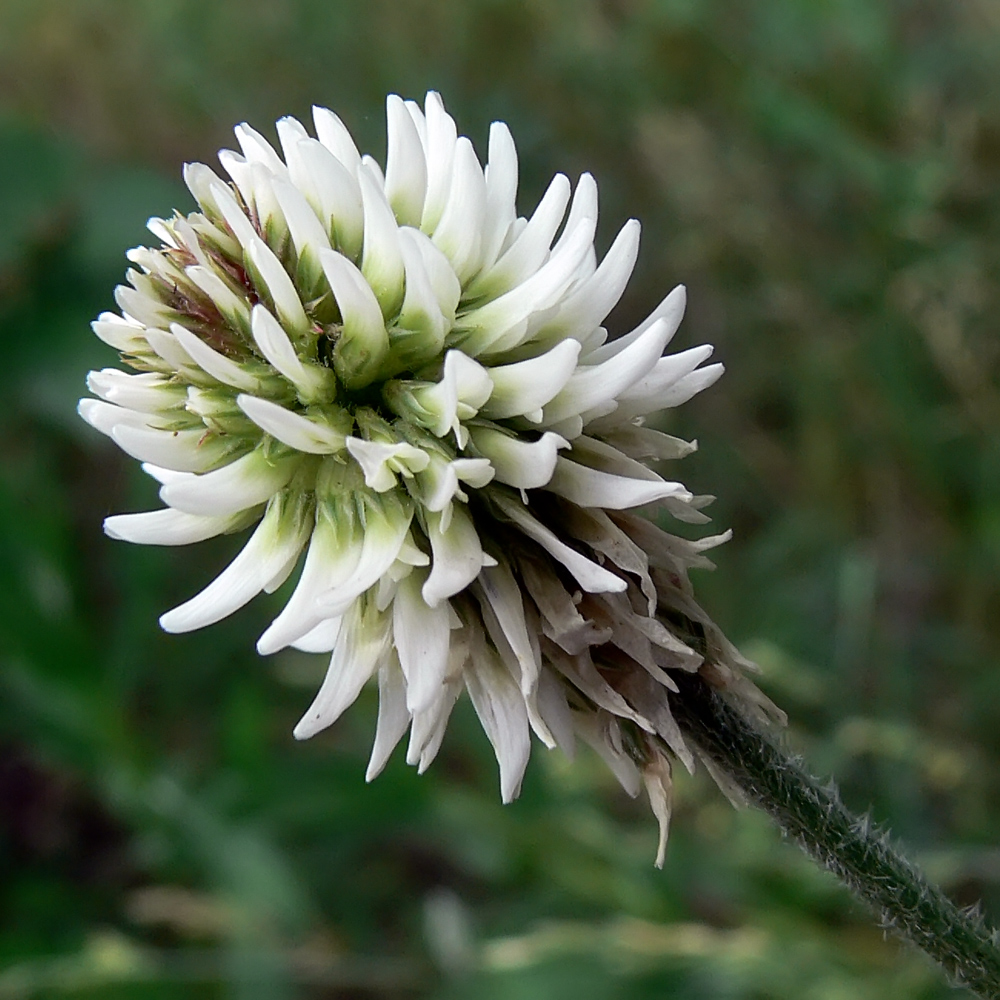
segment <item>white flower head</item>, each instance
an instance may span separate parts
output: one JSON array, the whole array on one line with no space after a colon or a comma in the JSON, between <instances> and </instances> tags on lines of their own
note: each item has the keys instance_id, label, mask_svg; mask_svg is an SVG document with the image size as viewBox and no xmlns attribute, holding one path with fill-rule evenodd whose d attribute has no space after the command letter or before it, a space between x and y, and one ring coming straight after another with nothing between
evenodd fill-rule
<instances>
[{"instance_id":1,"label":"white flower head","mask_svg":"<svg viewBox=\"0 0 1000 1000\"><path fill-rule=\"evenodd\" d=\"M331 655L326 681L294 732L303 739L331 725L375 676L381 704L368 778L376 776L408 728L407 761L424 770L438 751L455 698L466 688L497 755L503 800L517 796L534 735L571 753L578 735L596 747L631 793L645 783L664 828L669 809L669 765L661 744L690 766L692 758L669 711L670 670L697 670L707 655L730 688L752 692L740 659L692 599L686 575L724 535L694 543L667 534L627 509L656 502L681 521L703 522L706 501L643 463L680 458L695 447L644 426L645 415L683 402L718 379L722 365L704 365L710 346L663 355L684 313L685 289L678 287L634 330L609 342L603 322L622 294L636 260L640 225L630 219L599 264L594 249L598 194L593 178L556 176L529 218L517 216L517 155L507 126L493 123L485 167L434 92L423 105L389 96L386 167L359 153L344 125L330 110L314 108L315 136L291 117L277 122L280 152L246 124L235 129L240 150L220 153L227 181L202 164L189 164L183 173L200 211L149 222L162 246L130 251L134 268L115 294L122 315L102 314L93 329L136 373L93 371L79 412L160 481L164 509L107 518L111 537L147 544L182 545L255 526L241 553L205 590L160 618L165 630L183 633L216 622L301 569L286 606L258 640L263 655L289 646Z\"/></svg>"}]
</instances>

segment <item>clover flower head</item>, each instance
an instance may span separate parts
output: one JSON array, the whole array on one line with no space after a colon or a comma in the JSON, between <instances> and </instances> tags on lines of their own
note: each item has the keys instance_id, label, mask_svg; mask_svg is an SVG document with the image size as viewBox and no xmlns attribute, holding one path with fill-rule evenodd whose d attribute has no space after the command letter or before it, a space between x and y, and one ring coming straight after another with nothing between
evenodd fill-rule
<instances>
[{"instance_id":1,"label":"clover flower head","mask_svg":"<svg viewBox=\"0 0 1000 1000\"><path fill-rule=\"evenodd\" d=\"M163 509L108 517L107 535L140 544L181 545L254 527L241 552L205 590L160 618L165 631L184 632L213 624L300 571L287 603L257 642L262 655L290 647L331 655L326 679L294 732L304 739L332 724L376 675L381 701L368 778L376 776L408 729L407 761L425 770L438 752L453 704L466 689L498 757L503 800L518 795L532 736L572 753L577 736L594 746L632 794L645 782L665 836L671 771L662 744L690 766L693 758L669 712L670 670L697 670L709 652L718 681L755 698L740 659L693 600L686 575L723 536L685 542L628 511L655 502L680 521L701 523L706 501L644 463L681 458L695 446L643 425L646 415L684 402L722 374L707 345L664 356L684 312L685 290L679 286L634 330L609 341L603 322L622 294L636 260L640 225L630 219L599 263L593 245L599 205L594 178L556 175L528 219L517 215L518 160L511 134L502 122L491 126L486 166L433 92L423 105L389 96L386 167L360 154L342 120L324 108L313 109L314 136L292 117L276 123L280 151L245 123L235 130L240 150L218 154L228 181L203 164L188 164L183 174L199 210L148 223L161 246L132 249L127 280L115 293L121 315L104 313L92 326L133 371L92 371L79 412L159 480Z\"/></svg>"}]
</instances>

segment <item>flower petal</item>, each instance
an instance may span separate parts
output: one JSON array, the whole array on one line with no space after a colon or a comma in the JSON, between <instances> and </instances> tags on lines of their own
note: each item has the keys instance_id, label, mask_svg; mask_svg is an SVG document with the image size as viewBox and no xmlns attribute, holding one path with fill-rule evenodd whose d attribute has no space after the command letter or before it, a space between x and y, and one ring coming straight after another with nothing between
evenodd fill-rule
<instances>
[{"instance_id":1,"label":"flower petal","mask_svg":"<svg viewBox=\"0 0 1000 1000\"><path fill-rule=\"evenodd\" d=\"M419 226L427 185L427 168L422 144L414 122L402 99L396 95L388 95L386 103L387 125L387 151L385 177L385 194L400 225Z\"/></svg>"},{"instance_id":2,"label":"flower petal","mask_svg":"<svg viewBox=\"0 0 1000 1000\"><path fill-rule=\"evenodd\" d=\"M265 588L274 576L280 573L290 560L294 560L307 540L311 523L311 507L298 496L280 495L272 499L263 518L248 542L229 566L207 587L193 598L161 616L160 623L164 631L176 633L191 631L215 623L240 608Z\"/></svg>"},{"instance_id":3,"label":"flower petal","mask_svg":"<svg viewBox=\"0 0 1000 1000\"><path fill-rule=\"evenodd\" d=\"M111 538L139 544L170 546L186 545L201 541L235 530L245 522L245 516L242 512L219 517L208 517L189 514L169 508L131 514L113 515L106 518L103 525L105 533Z\"/></svg>"},{"instance_id":4,"label":"flower petal","mask_svg":"<svg viewBox=\"0 0 1000 1000\"><path fill-rule=\"evenodd\" d=\"M578 368L570 377L563 389L545 406L543 422L550 425L587 411L606 401L616 399L620 393L646 375L659 359L670 334L670 328L664 321L658 320L647 329L643 335L617 354L602 363Z\"/></svg>"},{"instance_id":5,"label":"flower petal","mask_svg":"<svg viewBox=\"0 0 1000 1000\"><path fill-rule=\"evenodd\" d=\"M488 372L494 388L490 396L480 409L482 415L491 419L501 419L522 415L541 419L541 409L555 397L566 385L575 370L581 344L574 340L565 340L543 354L523 361L489 367Z\"/></svg>"},{"instance_id":6,"label":"flower petal","mask_svg":"<svg viewBox=\"0 0 1000 1000\"><path fill-rule=\"evenodd\" d=\"M500 769L501 796L504 803L509 803L518 795L530 752L530 736L527 714L521 693L505 668L497 662L496 654L481 640L473 649L463 676L474 707L494 750Z\"/></svg>"},{"instance_id":7,"label":"flower petal","mask_svg":"<svg viewBox=\"0 0 1000 1000\"><path fill-rule=\"evenodd\" d=\"M570 447L569 442L557 434L546 432L537 441L529 442L519 437L497 429L476 426L470 429L471 437L476 448L490 461L496 472L496 481L522 489L531 489L543 487L548 483L555 469L558 450Z\"/></svg>"},{"instance_id":8,"label":"flower petal","mask_svg":"<svg viewBox=\"0 0 1000 1000\"><path fill-rule=\"evenodd\" d=\"M442 514L431 512L426 513L427 533L432 551L432 568L423 586L422 595L427 605L433 608L452 596L462 591L476 578L484 564L484 555L477 530L470 514L462 505L453 509L449 522L442 528Z\"/></svg>"},{"instance_id":9,"label":"flower petal","mask_svg":"<svg viewBox=\"0 0 1000 1000\"><path fill-rule=\"evenodd\" d=\"M593 593L624 591L628 585L624 579L604 569L564 543L550 530L529 514L520 502L504 495L498 489L490 498L513 523L568 569L584 590Z\"/></svg>"},{"instance_id":10,"label":"flower petal","mask_svg":"<svg viewBox=\"0 0 1000 1000\"><path fill-rule=\"evenodd\" d=\"M668 497L690 499L691 495L681 483L661 480L635 479L602 472L561 457L556 460L555 471L545 488L583 507L600 507L617 510L638 506Z\"/></svg>"},{"instance_id":11,"label":"flower petal","mask_svg":"<svg viewBox=\"0 0 1000 1000\"><path fill-rule=\"evenodd\" d=\"M407 684L407 708L412 715L426 709L439 692L447 672L450 631L450 618L448 606L444 603L430 607L421 595L422 571L416 570L400 582L392 607L393 641Z\"/></svg>"},{"instance_id":12,"label":"flower petal","mask_svg":"<svg viewBox=\"0 0 1000 1000\"><path fill-rule=\"evenodd\" d=\"M379 613L371 604L358 601L354 603L343 619L324 681L314 700L292 732L296 739L305 740L333 724L356 699L365 683L375 673L389 646L390 638L390 616Z\"/></svg>"},{"instance_id":13,"label":"flower petal","mask_svg":"<svg viewBox=\"0 0 1000 1000\"><path fill-rule=\"evenodd\" d=\"M209 516L223 516L255 506L267 500L286 485L300 464L301 456L294 454L273 458L268 458L260 448L222 467L210 472L166 483L160 490L160 496L164 503L188 513Z\"/></svg>"},{"instance_id":14,"label":"flower petal","mask_svg":"<svg viewBox=\"0 0 1000 1000\"><path fill-rule=\"evenodd\" d=\"M406 704L406 682L396 657L392 656L382 662L378 670L379 704L375 738L371 757L366 773L366 781L370 782L380 774L394 749L405 732L410 719Z\"/></svg>"},{"instance_id":15,"label":"flower petal","mask_svg":"<svg viewBox=\"0 0 1000 1000\"><path fill-rule=\"evenodd\" d=\"M263 430L295 450L312 454L334 454L343 451L346 445L346 437L351 425L350 416L344 411L339 411L344 419L338 423L328 420L314 420L268 400L240 393L237 397L237 403L242 411Z\"/></svg>"},{"instance_id":16,"label":"flower petal","mask_svg":"<svg viewBox=\"0 0 1000 1000\"><path fill-rule=\"evenodd\" d=\"M213 378L225 385L245 391L260 391L260 380L246 372L240 365L213 349L197 336L179 324L175 323L171 325L171 332L183 349L200 368Z\"/></svg>"},{"instance_id":17,"label":"flower petal","mask_svg":"<svg viewBox=\"0 0 1000 1000\"><path fill-rule=\"evenodd\" d=\"M364 277L379 303L381 313L387 320L398 313L404 294L404 268L397 223L384 192L370 170L363 167L358 173L364 212L364 233L361 268Z\"/></svg>"},{"instance_id":18,"label":"flower petal","mask_svg":"<svg viewBox=\"0 0 1000 1000\"><path fill-rule=\"evenodd\" d=\"M332 251L321 251L320 260L341 314L343 326L334 348L334 363L337 373L349 388L359 388L370 383L375 377L389 347L389 341L379 303L361 272L342 254Z\"/></svg>"}]
</instances>

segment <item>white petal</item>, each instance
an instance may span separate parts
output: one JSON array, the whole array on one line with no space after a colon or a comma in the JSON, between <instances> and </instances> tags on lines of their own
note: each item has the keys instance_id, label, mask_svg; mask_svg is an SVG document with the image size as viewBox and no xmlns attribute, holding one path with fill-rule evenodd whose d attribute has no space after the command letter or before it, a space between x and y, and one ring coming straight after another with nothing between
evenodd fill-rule
<instances>
[{"instance_id":1,"label":"white petal","mask_svg":"<svg viewBox=\"0 0 1000 1000\"><path fill-rule=\"evenodd\" d=\"M445 356L441 380L436 384L414 388L413 395L420 406L435 418L427 427L438 437L445 437L450 431L454 431L459 448L465 446L467 434L461 422L474 416L489 397L493 389L493 383L486 369L460 350L449 350Z\"/></svg>"},{"instance_id":2,"label":"white petal","mask_svg":"<svg viewBox=\"0 0 1000 1000\"><path fill-rule=\"evenodd\" d=\"M668 497L690 499L691 494L681 483L628 478L592 469L564 458L558 458L554 474L545 488L583 507L600 507L617 510L638 506Z\"/></svg>"},{"instance_id":3,"label":"white petal","mask_svg":"<svg viewBox=\"0 0 1000 1000\"><path fill-rule=\"evenodd\" d=\"M533 414L555 397L564 387L574 372L580 351L579 343L572 339L563 341L544 354L520 362L488 368L493 385L493 391L489 399L481 408L482 415L492 419L501 419L513 416Z\"/></svg>"},{"instance_id":4,"label":"white petal","mask_svg":"<svg viewBox=\"0 0 1000 1000\"><path fill-rule=\"evenodd\" d=\"M634 218L625 224L595 272L563 301L555 318L543 327L538 336L540 340L555 335L581 340L597 328L620 299L635 265L639 246L640 224ZM586 363L594 363L591 357Z\"/></svg>"},{"instance_id":5,"label":"white petal","mask_svg":"<svg viewBox=\"0 0 1000 1000\"><path fill-rule=\"evenodd\" d=\"M417 244L417 238L428 239L417 230L403 227L400 231L400 248L403 256L405 276L405 296L396 325L391 333L391 346L394 360L400 368L415 368L440 355L454 315L453 310L450 318L443 312L431 282L424 256ZM450 267L445 258L445 267L450 271ZM434 253L441 253L431 244ZM461 292L456 280L456 289Z\"/></svg>"},{"instance_id":6,"label":"white petal","mask_svg":"<svg viewBox=\"0 0 1000 1000\"><path fill-rule=\"evenodd\" d=\"M164 485L171 483L191 480L196 477L191 473L180 472L158 467L151 463L143 463L141 466L142 471L158 482Z\"/></svg>"},{"instance_id":7,"label":"white petal","mask_svg":"<svg viewBox=\"0 0 1000 1000\"><path fill-rule=\"evenodd\" d=\"M262 655L270 655L290 644L302 641L323 623L339 616L325 614L317 606L318 597L349 581L357 569L362 553L363 539L360 531L349 512L339 512L340 516L322 508L318 513L301 574L295 589L284 608L258 640L257 651Z\"/></svg>"},{"instance_id":8,"label":"white petal","mask_svg":"<svg viewBox=\"0 0 1000 1000\"><path fill-rule=\"evenodd\" d=\"M450 631L448 608L445 603L431 608L421 596L421 572L416 571L400 582L393 606L393 640L407 684L407 707L411 714L424 710L439 692L447 672Z\"/></svg>"},{"instance_id":9,"label":"white petal","mask_svg":"<svg viewBox=\"0 0 1000 1000\"><path fill-rule=\"evenodd\" d=\"M497 492L491 497L497 506L529 537L536 541L551 555L566 567L585 591L593 593L612 592L623 592L627 587L627 581L599 566L564 543L551 531L530 515L520 502Z\"/></svg>"},{"instance_id":10,"label":"white petal","mask_svg":"<svg viewBox=\"0 0 1000 1000\"><path fill-rule=\"evenodd\" d=\"M336 114L325 108L314 106L312 110L315 129L319 140L337 159L347 170L352 177L355 173L362 160L348 129Z\"/></svg>"},{"instance_id":11,"label":"white petal","mask_svg":"<svg viewBox=\"0 0 1000 1000\"><path fill-rule=\"evenodd\" d=\"M200 265L192 265L185 268L184 273L193 284L208 297L227 321L239 329L247 329L249 321L249 307L245 298L235 293L229 286L213 269Z\"/></svg>"},{"instance_id":12,"label":"white petal","mask_svg":"<svg viewBox=\"0 0 1000 1000\"><path fill-rule=\"evenodd\" d=\"M298 159L293 162L295 169L294 183L302 191L338 249L352 259L357 259L362 249L364 229L364 215L360 188L354 175L321 142L308 138L300 141L296 148Z\"/></svg>"},{"instance_id":13,"label":"white petal","mask_svg":"<svg viewBox=\"0 0 1000 1000\"><path fill-rule=\"evenodd\" d=\"M139 428L149 428L150 415L115 405L96 399L84 398L78 402L78 412L83 419L93 427L110 437L118 426L127 426Z\"/></svg>"},{"instance_id":14,"label":"white petal","mask_svg":"<svg viewBox=\"0 0 1000 1000\"><path fill-rule=\"evenodd\" d=\"M290 646L300 651L310 653L321 653L330 652L335 648L339 635L342 618L333 618L322 621Z\"/></svg>"},{"instance_id":15,"label":"white petal","mask_svg":"<svg viewBox=\"0 0 1000 1000\"><path fill-rule=\"evenodd\" d=\"M204 371L213 378L226 385L245 391L260 391L260 381L245 371L240 365L216 351L194 334L175 322L171 327L171 332L188 356Z\"/></svg>"},{"instance_id":16,"label":"white petal","mask_svg":"<svg viewBox=\"0 0 1000 1000\"><path fill-rule=\"evenodd\" d=\"M717 363L700 368L681 378L664 391L630 397L621 401L617 415L620 421L640 415L681 405L699 392L715 383L725 370L722 364Z\"/></svg>"},{"instance_id":17,"label":"white petal","mask_svg":"<svg viewBox=\"0 0 1000 1000\"><path fill-rule=\"evenodd\" d=\"M346 439L346 448L364 471L366 485L377 492L384 492L396 486L396 472L408 475L425 470L429 462L429 457L425 451L405 442L389 443L363 440L349 435Z\"/></svg>"},{"instance_id":18,"label":"white petal","mask_svg":"<svg viewBox=\"0 0 1000 1000\"><path fill-rule=\"evenodd\" d=\"M458 458L451 462L458 479L475 489L481 489L493 480L496 473L488 459L472 458Z\"/></svg>"},{"instance_id":19,"label":"white petal","mask_svg":"<svg viewBox=\"0 0 1000 1000\"><path fill-rule=\"evenodd\" d=\"M449 259L459 280L464 283L479 269L481 260L481 235L485 209L486 190L483 172L471 143L465 136L457 140L454 155L451 188L443 214L433 233L433 242Z\"/></svg>"},{"instance_id":20,"label":"white petal","mask_svg":"<svg viewBox=\"0 0 1000 1000\"><path fill-rule=\"evenodd\" d=\"M452 178L452 167L457 139L457 131L454 121L445 111L440 96L434 92L428 92L425 101L426 129L427 191L419 228L429 235L433 234L446 206Z\"/></svg>"},{"instance_id":21,"label":"white petal","mask_svg":"<svg viewBox=\"0 0 1000 1000\"><path fill-rule=\"evenodd\" d=\"M662 320L667 324L668 330L667 342L668 344L682 321L686 305L686 287L679 284L668 294L651 314L631 332L598 348L586 356L585 363L589 365L597 365L616 355L640 338L655 323Z\"/></svg>"},{"instance_id":22,"label":"white petal","mask_svg":"<svg viewBox=\"0 0 1000 1000\"><path fill-rule=\"evenodd\" d=\"M318 250L331 248L327 231L303 193L292 183L276 179L271 185L287 224L298 259L307 261L311 259L318 264Z\"/></svg>"},{"instance_id":23,"label":"white petal","mask_svg":"<svg viewBox=\"0 0 1000 1000\"><path fill-rule=\"evenodd\" d=\"M311 524L311 515L298 498L277 498L270 503L264 517L243 549L223 572L207 587L193 598L161 616L160 623L164 631L177 633L190 631L215 623L240 608L260 592L299 553L307 538Z\"/></svg>"},{"instance_id":24,"label":"white petal","mask_svg":"<svg viewBox=\"0 0 1000 1000\"><path fill-rule=\"evenodd\" d=\"M462 690L462 683L458 681L449 681L443 689L436 702L427 713L433 720L423 734L418 734L418 721L422 719L419 715L414 717L411 732L411 744L414 748L421 746L417 763L418 774L423 774L434 760L440 748L452 710ZM410 763L410 747L408 747L408 763Z\"/></svg>"},{"instance_id":25,"label":"white petal","mask_svg":"<svg viewBox=\"0 0 1000 1000\"><path fill-rule=\"evenodd\" d=\"M263 430L295 450L313 454L334 454L344 450L347 429L349 425L338 427L330 423L313 420L268 400L243 394L237 396L237 403L246 415Z\"/></svg>"},{"instance_id":26,"label":"white petal","mask_svg":"<svg viewBox=\"0 0 1000 1000\"><path fill-rule=\"evenodd\" d=\"M697 441L689 442L653 429L630 423L626 424L604 432L601 437L609 444L636 460L669 460L683 458L697 450Z\"/></svg>"},{"instance_id":27,"label":"white petal","mask_svg":"<svg viewBox=\"0 0 1000 1000\"><path fill-rule=\"evenodd\" d=\"M498 354L516 347L527 335L527 320L535 313L550 308L558 302L574 279L577 269L591 248L594 231L594 220L584 219L573 231L558 254L552 254L541 268L515 288L465 315L461 320L462 348L471 355Z\"/></svg>"},{"instance_id":28,"label":"white petal","mask_svg":"<svg viewBox=\"0 0 1000 1000\"><path fill-rule=\"evenodd\" d=\"M476 578L484 564L484 555L478 534L471 516L463 505L453 509L450 521L444 530L441 525L442 519L440 514L432 512L426 514L427 530L432 552L432 568L423 586L422 597L429 607L437 607L441 602L462 591Z\"/></svg>"},{"instance_id":29,"label":"white petal","mask_svg":"<svg viewBox=\"0 0 1000 1000\"><path fill-rule=\"evenodd\" d=\"M397 313L403 300L404 287L404 269L397 222L383 191L369 170L362 168L358 174L364 211L364 234L361 269L379 304L382 315L388 319Z\"/></svg>"},{"instance_id":30,"label":"white petal","mask_svg":"<svg viewBox=\"0 0 1000 1000\"><path fill-rule=\"evenodd\" d=\"M342 614L357 597L373 586L395 561L405 540L412 517L412 510L404 508L400 503L383 505L379 497L359 495L365 506L365 528L360 558L354 573L347 581L331 588L316 598L316 608L323 618Z\"/></svg>"},{"instance_id":31,"label":"white petal","mask_svg":"<svg viewBox=\"0 0 1000 1000\"><path fill-rule=\"evenodd\" d=\"M497 481L522 489L531 489L543 487L549 482L555 468L558 450L570 447L569 442L557 434L547 432L535 442L528 442L499 430L483 427L472 427L470 433L476 448L484 454L494 468Z\"/></svg>"},{"instance_id":32,"label":"white petal","mask_svg":"<svg viewBox=\"0 0 1000 1000\"><path fill-rule=\"evenodd\" d=\"M249 261L257 271L262 282L274 305L277 316L282 325L300 337L307 337L311 331L311 325L293 282L278 258L262 239L255 237L246 248Z\"/></svg>"},{"instance_id":33,"label":"white petal","mask_svg":"<svg viewBox=\"0 0 1000 1000\"><path fill-rule=\"evenodd\" d=\"M569 200L571 188L568 178L563 174L557 174L553 178L531 218L519 236L490 270L477 278L469 287L468 294L471 299L485 295L493 297L507 292L535 273L548 257L553 238L563 218Z\"/></svg>"},{"instance_id":34,"label":"white petal","mask_svg":"<svg viewBox=\"0 0 1000 1000\"><path fill-rule=\"evenodd\" d=\"M160 491L160 498L168 505L189 513L210 516L221 516L249 508L265 501L288 483L301 461L298 455L269 458L259 449L217 470L165 484Z\"/></svg>"},{"instance_id":35,"label":"white petal","mask_svg":"<svg viewBox=\"0 0 1000 1000\"><path fill-rule=\"evenodd\" d=\"M544 409L544 423L551 424L585 412L606 401L614 400L625 390L647 374L657 362L670 335L670 327L663 321L657 321L639 338L619 353L600 364L577 368L564 387Z\"/></svg>"},{"instance_id":36,"label":"white petal","mask_svg":"<svg viewBox=\"0 0 1000 1000\"><path fill-rule=\"evenodd\" d=\"M106 534L111 538L141 544L172 546L186 545L205 540L227 532L238 526L245 519L242 514L229 515L221 517L206 517L189 514L170 508L132 514L114 515L105 519L103 527Z\"/></svg>"},{"instance_id":37,"label":"white petal","mask_svg":"<svg viewBox=\"0 0 1000 1000\"><path fill-rule=\"evenodd\" d=\"M224 221L241 246L246 250L252 241L257 238L257 234L245 212L240 206L230 188L220 181L213 181L210 186L211 195L215 202Z\"/></svg>"},{"instance_id":38,"label":"white petal","mask_svg":"<svg viewBox=\"0 0 1000 1000\"><path fill-rule=\"evenodd\" d=\"M425 233L404 226L400 231L401 244L410 241L420 253L429 282L441 313L449 324L453 323L462 292L461 285L448 259Z\"/></svg>"},{"instance_id":39,"label":"white petal","mask_svg":"<svg viewBox=\"0 0 1000 1000\"><path fill-rule=\"evenodd\" d=\"M596 181L589 172L585 172L579 176L569 213L560 237L552 247L552 252L558 252L569 234L583 218L598 219L598 193Z\"/></svg>"},{"instance_id":40,"label":"white petal","mask_svg":"<svg viewBox=\"0 0 1000 1000\"><path fill-rule=\"evenodd\" d=\"M182 173L185 184L202 209L208 216L217 220L223 217L212 191L213 185L224 186L222 181L216 173L205 164L195 162L184 164Z\"/></svg>"},{"instance_id":41,"label":"white petal","mask_svg":"<svg viewBox=\"0 0 1000 1000\"><path fill-rule=\"evenodd\" d=\"M329 282L342 317L343 327L335 347L334 362L337 372L349 388L359 388L373 381L388 350L389 341L379 303L361 272L342 254L332 251L321 251L320 258L324 272Z\"/></svg>"},{"instance_id":42,"label":"white petal","mask_svg":"<svg viewBox=\"0 0 1000 1000\"><path fill-rule=\"evenodd\" d=\"M180 344L175 335L164 330L149 328L146 331L146 338L149 345L157 355L176 371L188 374L190 369L197 371L199 367L194 360Z\"/></svg>"},{"instance_id":43,"label":"white petal","mask_svg":"<svg viewBox=\"0 0 1000 1000\"><path fill-rule=\"evenodd\" d=\"M502 801L507 804L517 797L530 752L530 738L527 714L522 695L508 673L496 660L496 655L484 643L474 649L465 669L464 678L474 707L493 748L500 767Z\"/></svg>"},{"instance_id":44,"label":"white petal","mask_svg":"<svg viewBox=\"0 0 1000 1000\"><path fill-rule=\"evenodd\" d=\"M309 401L328 401L333 396L333 381L328 370L314 364L307 366L303 364L282 326L262 304L255 305L251 317L251 329L254 341L264 358L281 374L296 387L300 396Z\"/></svg>"},{"instance_id":45,"label":"white petal","mask_svg":"<svg viewBox=\"0 0 1000 1000\"><path fill-rule=\"evenodd\" d=\"M296 740L307 739L335 722L339 717L356 699L365 683L375 672L388 649L390 639L389 616L381 614L372 607L362 608L361 602L356 602L350 611L345 615L324 681L313 702L293 731Z\"/></svg>"},{"instance_id":46,"label":"white petal","mask_svg":"<svg viewBox=\"0 0 1000 1000\"><path fill-rule=\"evenodd\" d=\"M709 345L702 345L679 353L660 358L649 373L622 393L619 397L622 401L637 397L650 396L661 396L679 380L693 371L713 353L713 347Z\"/></svg>"},{"instance_id":47,"label":"white petal","mask_svg":"<svg viewBox=\"0 0 1000 1000\"><path fill-rule=\"evenodd\" d=\"M131 323L114 313L105 312L100 314L99 318L91 323L92 330L99 339L110 346L124 353L134 353L145 348L144 327L135 323Z\"/></svg>"},{"instance_id":48,"label":"white petal","mask_svg":"<svg viewBox=\"0 0 1000 1000\"><path fill-rule=\"evenodd\" d=\"M385 180L385 193L400 225L419 226L427 185L427 170L423 147L413 119L401 98L396 95L389 95L387 99L387 150Z\"/></svg>"},{"instance_id":49,"label":"white petal","mask_svg":"<svg viewBox=\"0 0 1000 1000\"><path fill-rule=\"evenodd\" d=\"M221 436L208 433L205 428L177 431L167 431L119 424L111 433L113 439L130 457L179 472L204 473L224 459L234 446Z\"/></svg>"},{"instance_id":50,"label":"white petal","mask_svg":"<svg viewBox=\"0 0 1000 1000\"><path fill-rule=\"evenodd\" d=\"M249 163L257 163L262 165L275 175L280 177L287 174L286 167L269 142L258 132L244 122L235 127L234 132L243 153Z\"/></svg>"},{"instance_id":51,"label":"white petal","mask_svg":"<svg viewBox=\"0 0 1000 1000\"><path fill-rule=\"evenodd\" d=\"M366 781L371 781L381 773L393 750L398 743L405 731L410 719L406 706L406 683L400 667L392 660L386 660L379 668L378 674L379 688L379 705L375 739L371 757L366 773Z\"/></svg>"},{"instance_id":52,"label":"white petal","mask_svg":"<svg viewBox=\"0 0 1000 1000\"><path fill-rule=\"evenodd\" d=\"M524 611L522 593L510 570L502 564L484 570L478 579L475 591L480 603L487 605L516 661L515 668L520 676L520 686L532 725L541 740L550 748L556 744L554 738L537 714L536 699L541 662L538 650L529 637Z\"/></svg>"},{"instance_id":53,"label":"white petal","mask_svg":"<svg viewBox=\"0 0 1000 1000\"><path fill-rule=\"evenodd\" d=\"M508 127L503 122L495 122L490 126L488 157L488 163L485 170L486 188L486 209L483 230L483 266L488 269L495 262L508 231L516 217L516 198L518 179L518 163L515 145Z\"/></svg>"}]
</instances>

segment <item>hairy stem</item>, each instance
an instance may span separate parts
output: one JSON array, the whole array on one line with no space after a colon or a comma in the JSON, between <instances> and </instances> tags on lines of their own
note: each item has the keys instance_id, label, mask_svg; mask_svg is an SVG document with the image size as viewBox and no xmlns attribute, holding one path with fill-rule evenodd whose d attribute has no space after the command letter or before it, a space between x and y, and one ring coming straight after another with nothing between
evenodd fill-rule
<instances>
[{"instance_id":1,"label":"hairy stem","mask_svg":"<svg viewBox=\"0 0 1000 1000\"><path fill-rule=\"evenodd\" d=\"M838 876L859 897L869 905L884 926L933 957L954 980L985 1000L1000 998L1000 949L996 932L990 929L977 911L960 909L892 847L887 834L874 828L867 817L856 816L845 808L833 783L823 786L698 675L674 675L681 692L671 698L672 711L687 736L795 841L818 862Z\"/></svg>"}]
</instances>

